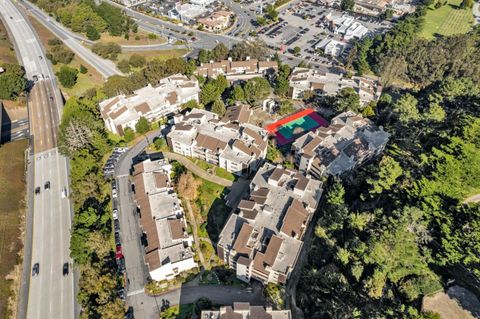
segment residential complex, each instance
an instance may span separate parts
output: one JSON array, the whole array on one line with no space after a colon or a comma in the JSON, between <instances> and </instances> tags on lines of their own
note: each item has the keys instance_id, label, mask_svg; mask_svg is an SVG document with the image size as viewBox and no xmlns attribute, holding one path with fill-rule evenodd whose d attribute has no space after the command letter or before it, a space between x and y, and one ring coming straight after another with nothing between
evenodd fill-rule
<instances>
[{"instance_id":1,"label":"residential complex","mask_svg":"<svg viewBox=\"0 0 480 319\"><path fill-rule=\"evenodd\" d=\"M340 74L321 72L312 69L296 67L292 72L289 78L289 95L294 99L300 99L303 97L303 93L308 91L323 95L336 95L341 90L348 87L353 88L359 96L361 104L364 105L371 101L375 101L380 97L382 89L381 85L377 81L363 77L355 76L351 78L347 78Z\"/></svg>"},{"instance_id":2,"label":"residential complex","mask_svg":"<svg viewBox=\"0 0 480 319\"><path fill-rule=\"evenodd\" d=\"M149 85L134 92L134 94L127 96L123 94L103 101L99 104L102 117L108 130L116 134L123 135L124 129L129 127L135 130L135 125L141 117L145 117L149 121L157 120L169 114L177 112L182 104L192 100L198 101L200 89L197 80L191 79L181 74L177 74L160 80L156 87Z\"/></svg>"},{"instance_id":3,"label":"residential complex","mask_svg":"<svg viewBox=\"0 0 480 319\"><path fill-rule=\"evenodd\" d=\"M238 206L238 213L231 214L220 235L217 247L217 251L219 258L236 271L237 277L242 280L248 282L253 278L265 284L269 282L280 284L285 284L294 268L301 250L305 233L322 195L322 182L312 179L293 169L288 169L266 163L257 172L250 185L249 199L241 201Z\"/></svg>"},{"instance_id":4,"label":"residential complex","mask_svg":"<svg viewBox=\"0 0 480 319\"><path fill-rule=\"evenodd\" d=\"M230 111L221 119L214 113L205 110L195 109L185 115L179 114L174 117L175 124L167 136L167 141L173 152L186 156L200 159L218 166L237 175L247 175L256 170L263 162L266 155L268 143L267 131L246 122L250 116L251 111L243 107L239 107Z\"/></svg>"},{"instance_id":5,"label":"residential complex","mask_svg":"<svg viewBox=\"0 0 480 319\"><path fill-rule=\"evenodd\" d=\"M228 60L224 60L220 62L213 62L202 64L196 69L196 75L212 78L215 78L220 75L223 75L231 82L239 80L247 80L254 77L263 76L269 73L272 73L278 70L278 63L275 61L259 61L255 59L248 59L244 61L233 61L230 57Z\"/></svg>"},{"instance_id":6,"label":"residential complex","mask_svg":"<svg viewBox=\"0 0 480 319\"><path fill-rule=\"evenodd\" d=\"M348 44L347 43L339 41L332 39L326 38L321 40L315 44L315 49L318 50L322 50L325 54L330 56L337 57L341 56L342 52L343 54L348 46Z\"/></svg>"},{"instance_id":7,"label":"residential complex","mask_svg":"<svg viewBox=\"0 0 480 319\"><path fill-rule=\"evenodd\" d=\"M384 131L382 127L378 127L369 120L352 112L345 112L332 119L330 126L326 127L320 127L314 132L310 132L297 139L292 145L292 151L295 156L295 163L299 170L317 178L327 175L338 175L350 170L382 152L388 141L390 135Z\"/></svg>"},{"instance_id":8,"label":"residential complex","mask_svg":"<svg viewBox=\"0 0 480 319\"><path fill-rule=\"evenodd\" d=\"M140 217L140 222L146 243L145 250L145 262L148 266L150 277L155 281L170 280L182 272L198 267L193 257L192 244L193 239L186 232L187 227L180 201L175 192L170 177L171 167L166 160L159 160L155 161L147 160L134 165L132 182L134 189L134 197Z\"/></svg>"},{"instance_id":9,"label":"residential complex","mask_svg":"<svg viewBox=\"0 0 480 319\"><path fill-rule=\"evenodd\" d=\"M338 15L332 12L330 12L324 16L324 22L333 33L338 34L342 34L344 39L346 40L355 39L353 38L359 39L363 38L368 32L367 28L358 22L355 21L354 17L347 14Z\"/></svg>"},{"instance_id":10,"label":"residential complex","mask_svg":"<svg viewBox=\"0 0 480 319\"><path fill-rule=\"evenodd\" d=\"M248 303L241 302L237 302L230 306L223 306L218 310L203 310L201 314L200 319L291 319L292 317L290 310L273 310L269 307L266 308L262 306L252 306Z\"/></svg>"},{"instance_id":11,"label":"residential complex","mask_svg":"<svg viewBox=\"0 0 480 319\"><path fill-rule=\"evenodd\" d=\"M202 26L204 30L214 32L219 32L227 28L231 24L233 13L225 10L219 10L221 11L216 11L207 16L208 17L198 19L198 24Z\"/></svg>"}]
</instances>

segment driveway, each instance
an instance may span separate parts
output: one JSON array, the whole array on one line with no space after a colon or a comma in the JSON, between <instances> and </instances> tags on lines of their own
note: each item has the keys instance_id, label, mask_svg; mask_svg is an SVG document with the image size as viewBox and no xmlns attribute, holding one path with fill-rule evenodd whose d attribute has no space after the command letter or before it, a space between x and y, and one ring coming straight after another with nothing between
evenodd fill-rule
<instances>
[{"instance_id":1,"label":"driveway","mask_svg":"<svg viewBox=\"0 0 480 319\"><path fill-rule=\"evenodd\" d=\"M156 297L152 297L147 295L142 291L127 297L128 304L134 306L134 313L136 318L142 318L149 319L158 318L159 310L162 304L162 299L168 300L171 305L194 303L198 298L205 297L211 300L214 304L230 305L236 302L249 302L253 305L265 305L265 299L260 289L244 288L244 289L233 286L216 286L204 285L205 286L183 287L177 289Z\"/></svg>"}]
</instances>

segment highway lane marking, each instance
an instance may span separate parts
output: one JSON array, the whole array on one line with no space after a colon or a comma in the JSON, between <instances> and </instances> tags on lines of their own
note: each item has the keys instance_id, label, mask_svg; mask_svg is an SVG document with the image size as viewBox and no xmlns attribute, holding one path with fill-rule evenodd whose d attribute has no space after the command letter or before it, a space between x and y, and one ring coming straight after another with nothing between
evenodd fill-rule
<instances>
[{"instance_id":1,"label":"highway lane marking","mask_svg":"<svg viewBox=\"0 0 480 319\"><path fill-rule=\"evenodd\" d=\"M145 290L143 289L140 289L127 293L127 296L132 296L140 294L145 292Z\"/></svg>"}]
</instances>

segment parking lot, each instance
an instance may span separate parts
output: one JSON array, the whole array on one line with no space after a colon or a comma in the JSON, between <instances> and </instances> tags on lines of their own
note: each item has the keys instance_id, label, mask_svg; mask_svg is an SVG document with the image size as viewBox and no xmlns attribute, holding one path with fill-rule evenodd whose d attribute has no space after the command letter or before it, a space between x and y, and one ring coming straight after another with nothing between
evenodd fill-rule
<instances>
[{"instance_id":1,"label":"parking lot","mask_svg":"<svg viewBox=\"0 0 480 319\"><path fill-rule=\"evenodd\" d=\"M307 60L326 63L332 59L323 57L315 53L315 44L326 38L328 38L345 43L349 43L342 33L334 31L326 18L327 15L339 17L343 15L353 18L353 24L357 23L369 30L367 35L381 33L391 28L391 22L385 21L380 21L375 18L360 15L352 16L341 11L334 9L318 5L313 5L299 2L291 4L281 11L278 21L270 25L257 28L257 32L260 38L267 43L270 47L283 49L293 54L293 49L297 46L301 48L300 55ZM255 10L257 4L250 4L250 10Z\"/></svg>"}]
</instances>

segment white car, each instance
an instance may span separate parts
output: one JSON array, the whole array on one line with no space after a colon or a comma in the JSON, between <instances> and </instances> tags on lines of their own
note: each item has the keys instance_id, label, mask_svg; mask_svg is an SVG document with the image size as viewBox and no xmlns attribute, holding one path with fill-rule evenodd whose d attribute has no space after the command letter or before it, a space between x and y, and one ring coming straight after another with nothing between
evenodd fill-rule
<instances>
[{"instance_id":1,"label":"white car","mask_svg":"<svg viewBox=\"0 0 480 319\"><path fill-rule=\"evenodd\" d=\"M62 193L62 198L66 198L67 196L67 192L66 188L63 188Z\"/></svg>"},{"instance_id":2,"label":"white car","mask_svg":"<svg viewBox=\"0 0 480 319\"><path fill-rule=\"evenodd\" d=\"M112 189L112 196L113 198L117 198L117 193L116 189Z\"/></svg>"},{"instance_id":3,"label":"white car","mask_svg":"<svg viewBox=\"0 0 480 319\"><path fill-rule=\"evenodd\" d=\"M113 209L112 214L113 212L113 219L116 220L118 219L118 210L117 209Z\"/></svg>"}]
</instances>

